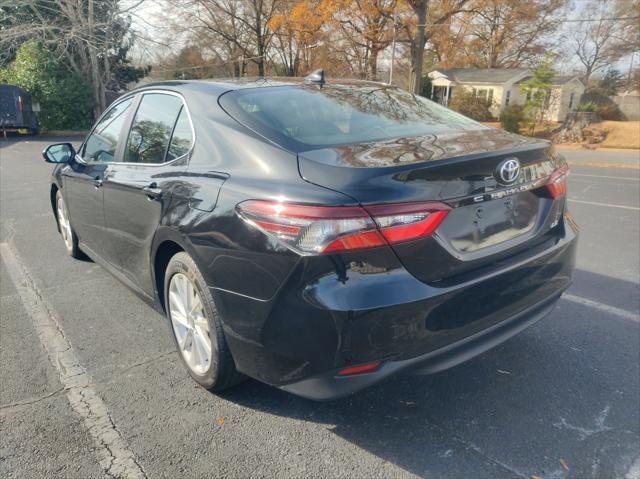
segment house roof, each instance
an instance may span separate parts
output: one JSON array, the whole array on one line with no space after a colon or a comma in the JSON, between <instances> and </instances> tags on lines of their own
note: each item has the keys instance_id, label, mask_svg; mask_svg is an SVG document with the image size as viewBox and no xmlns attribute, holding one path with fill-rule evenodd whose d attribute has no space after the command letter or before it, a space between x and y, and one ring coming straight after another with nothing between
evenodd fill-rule
<instances>
[{"instance_id":1,"label":"house roof","mask_svg":"<svg viewBox=\"0 0 640 479\"><path fill-rule=\"evenodd\" d=\"M551 78L551 84L554 86L561 86L577 78L579 82L580 81L578 77L574 75L557 75ZM531 79L533 76L529 75L517 82L517 84L521 84Z\"/></svg>"},{"instance_id":2,"label":"house roof","mask_svg":"<svg viewBox=\"0 0 640 479\"><path fill-rule=\"evenodd\" d=\"M467 68L455 68L453 69L436 69L432 73L438 72L453 80L458 83L503 83L530 71L527 69L518 69L496 68L487 69Z\"/></svg>"}]
</instances>

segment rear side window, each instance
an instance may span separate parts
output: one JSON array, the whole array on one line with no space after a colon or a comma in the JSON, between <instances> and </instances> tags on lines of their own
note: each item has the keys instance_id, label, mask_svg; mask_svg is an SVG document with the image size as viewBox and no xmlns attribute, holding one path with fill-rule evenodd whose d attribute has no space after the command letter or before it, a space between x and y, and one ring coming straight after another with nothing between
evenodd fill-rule
<instances>
[{"instance_id":1,"label":"rear side window","mask_svg":"<svg viewBox=\"0 0 640 479\"><path fill-rule=\"evenodd\" d=\"M423 98L394 87L382 85L328 85L321 87L308 85L254 88L232 91L225 94L219 100L222 107L233 117L250 128L274 142L294 151L303 151L339 145L380 141L396 138L432 135L445 132L488 128L471 119Z\"/></svg>"},{"instance_id":2,"label":"rear side window","mask_svg":"<svg viewBox=\"0 0 640 479\"><path fill-rule=\"evenodd\" d=\"M185 107L183 106L178 117L168 149L166 161L171 161L185 155L191 147L193 139L190 121Z\"/></svg>"},{"instance_id":3,"label":"rear side window","mask_svg":"<svg viewBox=\"0 0 640 479\"><path fill-rule=\"evenodd\" d=\"M157 164L164 163L174 127L179 114L183 106L181 99L172 95L151 93L143 95L131 127L125 148L123 162Z\"/></svg>"},{"instance_id":4,"label":"rear side window","mask_svg":"<svg viewBox=\"0 0 640 479\"><path fill-rule=\"evenodd\" d=\"M83 159L88 162L110 162L114 161L119 137L133 99L129 98L116 105L104 114L85 143L82 155Z\"/></svg>"}]
</instances>

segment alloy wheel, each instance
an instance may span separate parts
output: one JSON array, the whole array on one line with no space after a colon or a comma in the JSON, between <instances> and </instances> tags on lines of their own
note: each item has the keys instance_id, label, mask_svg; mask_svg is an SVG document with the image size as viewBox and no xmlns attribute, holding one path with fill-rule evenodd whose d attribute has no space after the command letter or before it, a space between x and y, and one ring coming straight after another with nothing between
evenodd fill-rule
<instances>
[{"instance_id":1,"label":"alloy wheel","mask_svg":"<svg viewBox=\"0 0 640 479\"><path fill-rule=\"evenodd\" d=\"M209 322L205 316L203 305L200 296L191 280L185 274L177 273L171 278L168 290L168 303L171 322L180 351L189 368L196 374L204 374L209 368L212 356L212 346L210 336Z\"/></svg>"},{"instance_id":2,"label":"alloy wheel","mask_svg":"<svg viewBox=\"0 0 640 479\"><path fill-rule=\"evenodd\" d=\"M68 250L71 251L73 248L73 235L70 223L62 197L59 197L57 203L57 209L58 221L63 239Z\"/></svg>"}]
</instances>

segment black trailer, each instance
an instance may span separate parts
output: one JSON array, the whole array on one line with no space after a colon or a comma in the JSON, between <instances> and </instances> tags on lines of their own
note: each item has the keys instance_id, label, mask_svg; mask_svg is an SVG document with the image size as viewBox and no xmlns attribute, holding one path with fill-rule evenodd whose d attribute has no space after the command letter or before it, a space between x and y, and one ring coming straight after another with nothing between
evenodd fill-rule
<instances>
[{"instance_id":1,"label":"black trailer","mask_svg":"<svg viewBox=\"0 0 640 479\"><path fill-rule=\"evenodd\" d=\"M39 108L37 104L33 106L30 94L18 86L7 84L0 84L0 133L6 136L6 132L16 132L32 134L37 134L39 127L36 112Z\"/></svg>"}]
</instances>

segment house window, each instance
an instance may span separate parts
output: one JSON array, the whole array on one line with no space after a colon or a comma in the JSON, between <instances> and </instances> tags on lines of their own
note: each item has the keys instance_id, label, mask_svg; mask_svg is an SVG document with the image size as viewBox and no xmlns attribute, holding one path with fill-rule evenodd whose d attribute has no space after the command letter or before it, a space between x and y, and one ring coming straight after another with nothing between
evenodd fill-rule
<instances>
[{"instance_id":1,"label":"house window","mask_svg":"<svg viewBox=\"0 0 640 479\"><path fill-rule=\"evenodd\" d=\"M506 93L505 104L505 106L508 106L510 102L511 91L509 89Z\"/></svg>"},{"instance_id":2,"label":"house window","mask_svg":"<svg viewBox=\"0 0 640 479\"><path fill-rule=\"evenodd\" d=\"M574 99L574 92L571 92L569 100L569 103L568 108L571 109L573 105Z\"/></svg>"},{"instance_id":3,"label":"house window","mask_svg":"<svg viewBox=\"0 0 640 479\"><path fill-rule=\"evenodd\" d=\"M473 90L475 97L484 99L488 105L492 105L491 104L493 100L493 89L480 89L476 90L475 87Z\"/></svg>"}]
</instances>

